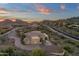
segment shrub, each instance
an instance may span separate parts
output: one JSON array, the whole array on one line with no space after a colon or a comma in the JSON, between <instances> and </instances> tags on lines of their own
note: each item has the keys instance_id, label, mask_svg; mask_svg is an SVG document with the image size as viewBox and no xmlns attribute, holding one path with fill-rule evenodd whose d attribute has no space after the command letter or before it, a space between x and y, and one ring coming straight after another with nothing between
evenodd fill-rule
<instances>
[{"instance_id":1,"label":"shrub","mask_svg":"<svg viewBox=\"0 0 79 59\"><path fill-rule=\"evenodd\" d=\"M45 54L45 52L41 49L33 49L31 55L36 56L44 56Z\"/></svg>"},{"instance_id":2,"label":"shrub","mask_svg":"<svg viewBox=\"0 0 79 59\"><path fill-rule=\"evenodd\" d=\"M69 46L65 46L64 49L70 53L74 52L73 51L73 49Z\"/></svg>"}]
</instances>

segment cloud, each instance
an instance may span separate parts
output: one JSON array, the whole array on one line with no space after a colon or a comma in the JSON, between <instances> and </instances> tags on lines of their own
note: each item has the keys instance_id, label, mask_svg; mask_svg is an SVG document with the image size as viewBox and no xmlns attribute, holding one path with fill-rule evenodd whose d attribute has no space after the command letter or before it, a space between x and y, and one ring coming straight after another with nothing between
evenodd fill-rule
<instances>
[{"instance_id":1,"label":"cloud","mask_svg":"<svg viewBox=\"0 0 79 59\"><path fill-rule=\"evenodd\" d=\"M50 9L41 4L34 4L36 8L36 11L42 14L48 15L49 14L52 12L52 9Z\"/></svg>"},{"instance_id":2,"label":"cloud","mask_svg":"<svg viewBox=\"0 0 79 59\"><path fill-rule=\"evenodd\" d=\"M63 4L60 4L60 9L64 11L66 8L65 9L65 4L61 3Z\"/></svg>"},{"instance_id":3,"label":"cloud","mask_svg":"<svg viewBox=\"0 0 79 59\"><path fill-rule=\"evenodd\" d=\"M79 3L77 6L77 10L79 10Z\"/></svg>"}]
</instances>

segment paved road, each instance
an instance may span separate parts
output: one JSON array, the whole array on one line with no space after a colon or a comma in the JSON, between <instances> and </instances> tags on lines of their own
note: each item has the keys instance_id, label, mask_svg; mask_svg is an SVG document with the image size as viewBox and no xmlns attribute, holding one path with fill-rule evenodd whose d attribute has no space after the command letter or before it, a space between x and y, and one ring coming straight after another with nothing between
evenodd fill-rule
<instances>
[{"instance_id":1,"label":"paved road","mask_svg":"<svg viewBox=\"0 0 79 59\"><path fill-rule=\"evenodd\" d=\"M7 37L11 40L14 40L14 43L17 48L24 50L31 50L35 48L40 48L39 45L35 45L27 44L29 45L24 45L21 43L21 39L17 36L16 30L21 28L22 27L18 28L15 28L12 30L0 36L3 37Z\"/></svg>"},{"instance_id":2,"label":"paved road","mask_svg":"<svg viewBox=\"0 0 79 59\"><path fill-rule=\"evenodd\" d=\"M32 46L34 45L24 45L21 43L21 39L18 37L16 32L14 31L18 29L19 28L16 28L14 29L9 32L3 35L7 35L9 39L14 40L14 43L16 47L21 49L24 50L31 50L35 48L39 48L39 46L37 45Z\"/></svg>"},{"instance_id":3,"label":"paved road","mask_svg":"<svg viewBox=\"0 0 79 59\"><path fill-rule=\"evenodd\" d=\"M63 34L63 33L56 30L52 28L47 25L42 25L48 28L53 32L57 33L57 34L65 37L76 41L79 41L79 40L76 39L70 36Z\"/></svg>"},{"instance_id":4,"label":"paved road","mask_svg":"<svg viewBox=\"0 0 79 59\"><path fill-rule=\"evenodd\" d=\"M31 50L35 48L41 48L41 47L39 47L39 45L24 45L21 43L21 39L17 35L16 31L18 28L16 28L2 35L2 36L7 36L10 40L14 40L14 45L15 45L15 47L16 47L23 50ZM49 49L50 51L53 50L54 51L54 50L57 50L56 46L53 45L51 48L50 46L46 46L46 48L45 47L42 48L47 49L47 52ZM57 52L55 53L54 52L51 52L52 54L55 54L55 55L64 55L64 51L63 52L57 53ZM53 49L52 47L54 47ZM48 48L48 49L47 48Z\"/></svg>"},{"instance_id":5,"label":"paved road","mask_svg":"<svg viewBox=\"0 0 79 59\"><path fill-rule=\"evenodd\" d=\"M0 37L5 36L12 33L14 31L20 28L15 28L13 29L12 30L7 32L7 33L2 34L4 35L0 35Z\"/></svg>"},{"instance_id":6,"label":"paved road","mask_svg":"<svg viewBox=\"0 0 79 59\"><path fill-rule=\"evenodd\" d=\"M67 28L67 31L63 31L61 27L52 27L53 29L64 34L73 38L77 40L79 40L79 35L75 35L71 34L71 32L72 30L68 30ZM70 31L70 33L68 32ZM65 28L65 30L66 30L66 29Z\"/></svg>"}]
</instances>

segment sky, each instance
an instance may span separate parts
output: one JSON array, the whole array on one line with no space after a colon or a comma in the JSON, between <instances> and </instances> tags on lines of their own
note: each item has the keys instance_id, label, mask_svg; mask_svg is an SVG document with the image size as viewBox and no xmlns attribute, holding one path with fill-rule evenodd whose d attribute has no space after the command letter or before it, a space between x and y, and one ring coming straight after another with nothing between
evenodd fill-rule
<instances>
[{"instance_id":1,"label":"sky","mask_svg":"<svg viewBox=\"0 0 79 59\"><path fill-rule=\"evenodd\" d=\"M75 17L79 16L79 4L75 3L77 4L73 3L66 3L68 4L61 3L63 4L55 3L0 3L0 16L9 16L13 17L13 16L17 17L26 18L42 19L46 20L44 19L49 20L47 19L51 20L64 19L64 18Z\"/></svg>"}]
</instances>

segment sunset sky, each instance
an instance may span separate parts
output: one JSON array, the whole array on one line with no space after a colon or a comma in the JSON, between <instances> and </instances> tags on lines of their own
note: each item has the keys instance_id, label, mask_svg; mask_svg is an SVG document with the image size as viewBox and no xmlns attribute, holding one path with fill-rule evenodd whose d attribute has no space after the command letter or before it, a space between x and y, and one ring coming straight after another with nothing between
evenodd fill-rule
<instances>
[{"instance_id":1,"label":"sunset sky","mask_svg":"<svg viewBox=\"0 0 79 59\"><path fill-rule=\"evenodd\" d=\"M0 4L0 16L13 16L25 18L34 18L38 19L36 18L43 19L48 19L53 20L58 19L67 18L75 16L79 16L79 4L64 4L50 3L39 4L37 3L33 4L35 3L30 4L32 3L4 3Z\"/></svg>"}]
</instances>

